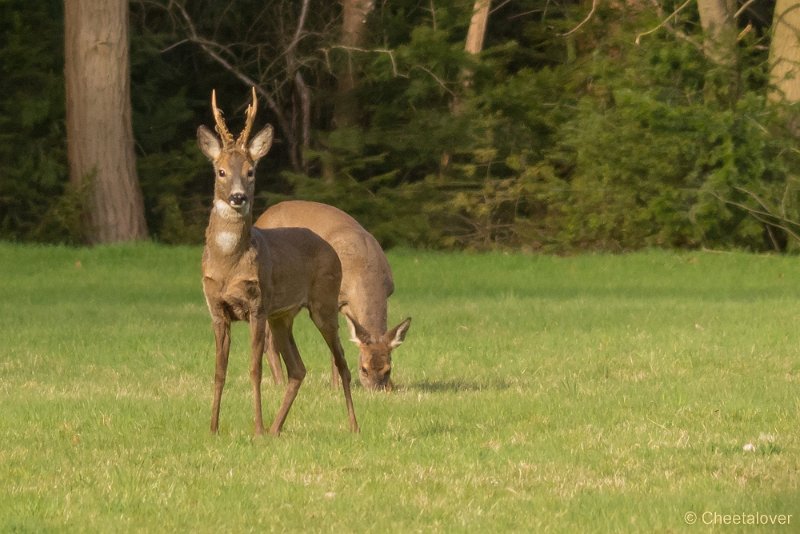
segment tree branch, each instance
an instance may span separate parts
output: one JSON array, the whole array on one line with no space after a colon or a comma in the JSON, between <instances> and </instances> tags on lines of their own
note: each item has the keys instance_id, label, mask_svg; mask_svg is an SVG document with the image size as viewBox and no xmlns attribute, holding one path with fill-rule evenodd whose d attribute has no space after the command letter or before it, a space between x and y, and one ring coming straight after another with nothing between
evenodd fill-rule
<instances>
[{"instance_id":1,"label":"tree branch","mask_svg":"<svg viewBox=\"0 0 800 534\"><path fill-rule=\"evenodd\" d=\"M393 77L407 77L399 74L396 61L394 55L394 51L390 49L377 48L373 49L366 49L357 47L342 45L332 45L321 50L324 54L326 58L326 63L330 72L332 70L329 59L329 53L331 49L336 49L345 50L349 52L376 53L382 53L387 55L391 61Z\"/></svg>"},{"instance_id":2,"label":"tree branch","mask_svg":"<svg viewBox=\"0 0 800 534\"><path fill-rule=\"evenodd\" d=\"M447 82L439 77L429 69L421 65L415 65L411 66L408 72L402 73L398 70L396 59L393 50L380 48L370 49L341 45L333 45L322 50L330 71L330 64L328 58L329 50L336 49L345 50L349 52L374 53L386 54L389 58L392 66L392 73L394 77L405 78L410 78L410 72L416 69L421 70L426 73L441 87L450 95L454 95L454 92L447 86Z\"/></svg>"},{"instance_id":3,"label":"tree branch","mask_svg":"<svg viewBox=\"0 0 800 534\"><path fill-rule=\"evenodd\" d=\"M293 57L294 51L302 37L309 6L309 0L303 0L299 17L295 33L292 40L285 50L285 55Z\"/></svg>"},{"instance_id":4,"label":"tree branch","mask_svg":"<svg viewBox=\"0 0 800 534\"><path fill-rule=\"evenodd\" d=\"M561 34L562 37L566 37L574 33L588 22L594 15L596 11L598 0L592 0L592 6L589 13L587 15L579 24L572 29L565 33Z\"/></svg>"},{"instance_id":5,"label":"tree branch","mask_svg":"<svg viewBox=\"0 0 800 534\"><path fill-rule=\"evenodd\" d=\"M800 228L800 222L789 219L782 215L778 215L772 212L769 206L757 195L751 191L741 187L735 187L733 188L751 197L763 209L756 209L745 204L733 201L723 198L714 192L710 192L711 195L724 203L741 209L763 224L774 227L779 228L784 231L800 244L800 235L789 226Z\"/></svg>"},{"instance_id":6,"label":"tree branch","mask_svg":"<svg viewBox=\"0 0 800 534\"><path fill-rule=\"evenodd\" d=\"M744 3L734 15L734 19L736 19L740 17L747 9L750 5L756 1L757 0L749 0Z\"/></svg>"},{"instance_id":7,"label":"tree branch","mask_svg":"<svg viewBox=\"0 0 800 534\"><path fill-rule=\"evenodd\" d=\"M281 130L289 141L293 138L292 130L283 112L271 94L265 90L258 81L249 76L218 53L216 49L225 50L223 46L200 37L190 16L183 6L175 0L170 0L167 9L176 9L184 20L188 34L188 38L181 42L190 42L199 46L207 55L248 87L255 87L257 93L264 98L269 108L273 113ZM290 150L290 159L294 168L300 169L301 165L294 151Z\"/></svg>"},{"instance_id":8,"label":"tree branch","mask_svg":"<svg viewBox=\"0 0 800 534\"><path fill-rule=\"evenodd\" d=\"M635 44L639 45L642 37L654 33L663 27L665 27L669 22L674 17L694 0L687 0L668 16L664 19L658 25L652 29L638 34L635 39Z\"/></svg>"}]
</instances>

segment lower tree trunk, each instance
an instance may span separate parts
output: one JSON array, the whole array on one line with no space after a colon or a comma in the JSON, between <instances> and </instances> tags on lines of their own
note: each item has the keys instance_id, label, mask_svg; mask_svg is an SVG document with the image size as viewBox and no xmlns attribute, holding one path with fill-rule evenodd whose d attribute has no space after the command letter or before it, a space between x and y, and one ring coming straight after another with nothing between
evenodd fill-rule
<instances>
[{"instance_id":1,"label":"lower tree trunk","mask_svg":"<svg viewBox=\"0 0 800 534\"><path fill-rule=\"evenodd\" d=\"M136 171L131 114L128 34L128 0L65 0L65 68L68 154L71 183L79 189L87 191L85 214L87 240L92 244L144 239L147 235L142 196Z\"/></svg>"}]
</instances>

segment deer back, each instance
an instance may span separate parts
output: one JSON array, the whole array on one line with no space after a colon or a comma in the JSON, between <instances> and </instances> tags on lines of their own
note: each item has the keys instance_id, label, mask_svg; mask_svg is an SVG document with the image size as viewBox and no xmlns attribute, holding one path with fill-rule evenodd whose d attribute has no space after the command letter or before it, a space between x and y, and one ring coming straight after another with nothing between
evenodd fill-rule
<instances>
[{"instance_id":1,"label":"deer back","mask_svg":"<svg viewBox=\"0 0 800 534\"><path fill-rule=\"evenodd\" d=\"M309 201L285 201L271 207L259 217L254 226L260 228L307 228L327 242L336 252L341 262L342 276L339 304L366 329L377 336L387 331L387 300L394 290L392 273L387 259L377 240L349 215L333 206Z\"/></svg>"}]
</instances>

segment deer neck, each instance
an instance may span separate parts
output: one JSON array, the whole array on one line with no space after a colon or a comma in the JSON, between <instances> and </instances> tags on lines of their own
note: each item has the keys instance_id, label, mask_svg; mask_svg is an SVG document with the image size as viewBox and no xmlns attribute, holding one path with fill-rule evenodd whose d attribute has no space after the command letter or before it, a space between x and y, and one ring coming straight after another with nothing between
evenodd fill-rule
<instances>
[{"instance_id":1,"label":"deer neck","mask_svg":"<svg viewBox=\"0 0 800 534\"><path fill-rule=\"evenodd\" d=\"M383 313L374 313L366 315L363 326L373 337L380 338L387 330L387 315L384 311Z\"/></svg>"},{"instance_id":2,"label":"deer neck","mask_svg":"<svg viewBox=\"0 0 800 534\"><path fill-rule=\"evenodd\" d=\"M379 339L387 330L387 322L388 322L386 306L376 302L350 301L344 310L357 320L360 325L369 335L375 339Z\"/></svg>"},{"instance_id":3,"label":"deer neck","mask_svg":"<svg viewBox=\"0 0 800 534\"><path fill-rule=\"evenodd\" d=\"M206 253L209 263L214 266L215 271L219 269L228 270L238 264L242 257L251 247L251 237L252 215L249 211L245 214L241 214L235 210L225 201L216 198L213 206L206 231Z\"/></svg>"}]
</instances>

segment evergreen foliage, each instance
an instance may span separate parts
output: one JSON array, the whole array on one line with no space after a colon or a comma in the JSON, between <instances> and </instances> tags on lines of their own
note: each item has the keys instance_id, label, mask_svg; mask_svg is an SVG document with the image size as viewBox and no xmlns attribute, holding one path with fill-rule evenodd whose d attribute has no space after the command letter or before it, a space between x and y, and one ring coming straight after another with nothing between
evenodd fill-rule
<instances>
[{"instance_id":1,"label":"evergreen foliage","mask_svg":"<svg viewBox=\"0 0 800 534\"><path fill-rule=\"evenodd\" d=\"M63 70L63 17L61 1L28 3L7 1L0 2L0 237L7 239L50 240L52 227L68 229L60 236L67 237L70 227L75 228L75 213L66 197L70 196L67 175Z\"/></svg>"},{"instance_id":2,"label":"evergreen foliage","mask_svg":"<svg viewBox=\"0 0 800 534\"><path fill-rule=\"evenodd\" d=\"M463 50L473 2L462 0L401 0L377 5L368 22L369 45L360 51L337 48L339 6L309 10L301 40L293 42L301 3L273 0L234 3L221 14L214 2L190 2L183 6L199 37L222 46L214 49L241 74L267 88L283 114L285 132L278 128L278 143L260 168L257 212L283 198L306 198L333 204L357 217L383 244L476 249L510 248L561 253L587 249L619 251L651 247L701 247L787 250L797 246L795 221L800 219L797 151L787 112L766 100L769 20L742 17L739 24L752 24L740 40L736 73L709 63L694 43L703 41L696 11L688 7L672 22L684 39L662 28L635 43L637 35L657 26L662 18L650 9L608 4L574 32L587 13L585 2L525 0L494 3L483 54L474 58ZM242 79L214 61L188 34L186 19L175 3L133 2L131 8L133 110L139 172L151 233L165 243L201 242L212 186L208 166L194 144L196 126L209 122L208 96L215 87L234 122L247 95ZM80 192L68 188L65 149L61 2L0 1L0 90L0 238L80 243ZM358 74L359 125L337 127L333 119L340 66L351 65ZM299 160L293 158L303 116L293 79L298 72L310 89L312 135ZM263 105L259 120L280 123L273 109ZM750 10L770 10L756 1Z\"/></svg>"}]
</instances>

